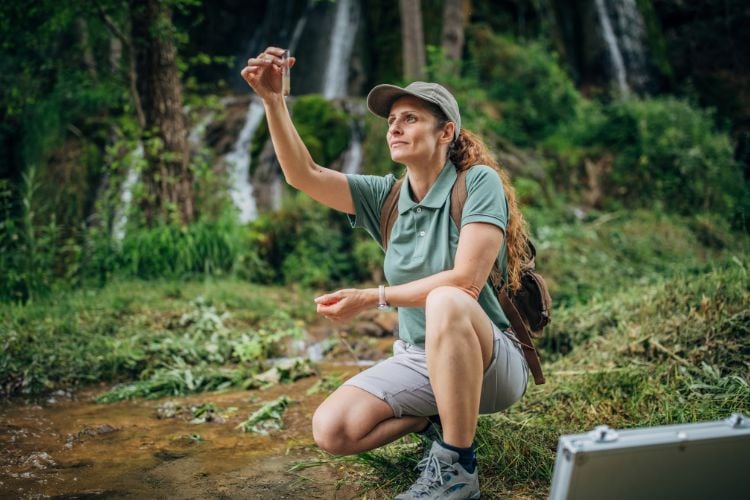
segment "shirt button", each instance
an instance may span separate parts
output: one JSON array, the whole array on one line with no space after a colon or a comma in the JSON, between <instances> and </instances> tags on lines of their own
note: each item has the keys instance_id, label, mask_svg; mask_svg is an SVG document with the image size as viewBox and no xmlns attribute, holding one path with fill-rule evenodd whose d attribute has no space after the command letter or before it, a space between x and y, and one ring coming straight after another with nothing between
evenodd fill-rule
<instances>
[{"instance_id":1,"label":"shirt button","mask_svg":"<svg viewBox=\"0 0 750 500\"><path fill-rule=\"evenodd\" d=\"M417 207L416 211L417 213L421 213L422 210L421 207Z\"/></svg>"},{"instance_id":2,"label":"shirt button","mask_svg":"<svg viewBox=\"0 0 750 500\"><path fill-rule=\"evenodd\" d=\"M419 234L419 236L423 236L421 237L425 236L426 232L425 234L425 231L420 231Z\"/></svg>"}]
</instances>

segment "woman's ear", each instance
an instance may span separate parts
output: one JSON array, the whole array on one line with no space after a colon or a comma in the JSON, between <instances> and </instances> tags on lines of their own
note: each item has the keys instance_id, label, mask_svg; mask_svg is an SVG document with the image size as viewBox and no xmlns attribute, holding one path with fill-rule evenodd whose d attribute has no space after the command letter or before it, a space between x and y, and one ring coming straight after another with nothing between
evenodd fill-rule
<instances>
[{"instance_id":1,"label":"woman's ear","mask_svg":"<svg viewBox=\"0 0 750 500\"><path fill-rule=\"evenodd\" d=\"M447 122L442 131L440 138L441 143L450 143L454 140L455 128L456 128L455 123L451 122Z\"/></svg>"}]
</instances>

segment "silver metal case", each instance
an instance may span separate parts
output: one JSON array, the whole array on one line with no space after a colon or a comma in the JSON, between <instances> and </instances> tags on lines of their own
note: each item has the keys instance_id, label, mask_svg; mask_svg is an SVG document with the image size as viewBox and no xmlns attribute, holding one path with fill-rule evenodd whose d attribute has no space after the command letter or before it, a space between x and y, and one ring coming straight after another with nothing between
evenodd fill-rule
<instances>
[{"instance_id":1,"label":"silver metal case","mask_svg":"<svg viewBox=\"0 0 750 500\"><path fill-rule=\"evenodd\" d=\"M550 495L551 500L624 499L750 499L750 418L734 413L730 418L721 421L631 429L618 431L602 425L588 433L560 436Z\"/></svg>"}]
</instances>

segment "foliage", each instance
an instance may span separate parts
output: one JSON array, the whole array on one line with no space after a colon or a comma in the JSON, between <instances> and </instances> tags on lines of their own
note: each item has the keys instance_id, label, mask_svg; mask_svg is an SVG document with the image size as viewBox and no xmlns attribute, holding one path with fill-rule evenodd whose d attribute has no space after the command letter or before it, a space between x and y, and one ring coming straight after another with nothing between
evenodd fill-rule
<instances>
[{"instance_id":1,"label":"foliage","mask_svg":"<svg viewBox=\"0 0 750 500\"><path fill-rule=\"evenodd\" d=\"M567 75L553 55L537 42L516 43L509 38L495 34L486 27L477 27L469 33L469 49L476 66L479 83L486 88L487 96L498 103L501 118L495 125L495 131L520 146L532 146L538 141L552 134L560 126L579 117L582 98Z\"/></svg>"},{"instance_id":2,"label":"foliage","mask_svg":"<svg viewBox=\"0 0 750 500\"><path fill-rule=\"evenodd\" d=\"M349 142L349 118L346 113L320 95L313 94L298 97L295 101L292 108L292 114L295 126L300 136L307 147L314 161L322 165L329 165L343 153Z\"/></svg>"},{"instance_id":3,"label":"foliage","mask_svg":"<svg viewBox=\"0 0 750 500\"><path fill-rule=\"evenodd\" d=\"M225 280L216 283L209 281L182 284L115 280L100 290L84 289L22 305L7 304L0 306L0 395L30 394L97 381L110 381L125 378L137 381L118 388L119 397L183 391L196 391L216 388L227 382L240 387L266 368L265 359L280 354L287 339L301 336L299 319L310 320L316 314L308 299L313 293L256 286ZM204 296L190 304L185 297Z\"/></svg>"},{"instance_id":4,"label":"foliage","mask_svg":"<svg viewBox=\"0 0 750 500\"><path fill-rule=\"evenodd\" d=\"M14 207L14 194L8 182L0 179L0 299L16 301L26 301L41 297L50 291L55 275L57 258L62 249L58 246L57 239L59 229L54 218L44 225L37 222L37 191L39 187L35 169L30 169L23 177L23 186L20 195L21 209Z\"/></svg>"},{"instance_id":5,"label":"foliage","mask_svg":"<svg viewBox=\"0 0 750 500\"><path fill-rule=\"evenodd\" d=\"M245 432L251 432L263 435L267 435L272 432L280 430L283 426L283 415L289 404L293 402L287 396L283 395L282 396L265 404L258 410L248 417L248 419L239 424L237 427Z\"/></svg>"},{"instance_id":6,"label":"foliage","mask_svg":"<svg viewBox=\"0 0 750 500\"><path fill-rule=\"evenodd\" d=\"M631 99L615 102L605 108L603 120L588 131L590 135L584 139L584 146L613 152L615 157L611 172L606 177L606 194L615 196L631 206L649 206L655 201L667 209L682 214L712 212L729 219L738 214L742 201L750 195L739 166L734 159L728 135L716 130L712 114L695 108L686 102L672 98L653 98L644 100Z\"/></svg>"},{"instance_id":7,"label":"foliage","mask_svg":"<svg viewBox=\"0 0 750 500\"><path fill-rule=\"evenodd\" d=\"M702 273L725 248L747 249L749 243L746 238L726 239L726 233L708 221L700 223L703 219L691 219L644 211L592 213L584 220L535 226L533 240L538 250L537 265L549 284L554 301L559 304L583 303L616 292L634 281L644 284L684 271ZM696 244L696 239L715 242L707 245Z\"/></svg>"},{"instance_id":8,"label":"foliage","mask_svg":"<svg viewBox=\"0 0 750 500\"><path fill-rule=\"evenodd\" d=\"M151 377L143 381L119 385L95 398L98 403L110 403L121 400L142 397L148 399L224 389L234 386L241 386L248 376L247 370L210 367L206 365L190 366L178 364L173 367L160 369L153 373Z\"/></svg>"},{"instance_id":9,"label":"foliage","mask_svg":"<svg viewBox=\"0 0 750 500\"><path fill-rule=\"evenodd\" d=\"M323 377L310 387L306 392L307 396L322 393L329 394L336 390L343 383L343 379L341 373L332 373Z\"/></svg>"},{"instance_id":10,"label":"foliage","mask_svg":"<svg viewBox=\"0 0 750 500\"><path fill-rule=\"evenodd\" d=\"M141 278L172 277L182 277L199 274L210 274L219 275L234 272L247 248L243 240L244 236L242 228L231 213L225 213L219 220L203 219L188 226L182 226L170 224L138 229L128 232L122 242L117 267L124 275Z\"/></svg>"},{"instance_id":11,"label":"foliage","mask_svg":"<svg viewBox=\"0 0 750 500\"><path fill-rule=\"evenodd\" d=\"M251 223L252 240L257 247L259 255L266 265L272 279L289 284L296 283L306 286L326 286L344 279L355 279L360 277L353 268L350 256L351 243L351 229L344 216L330 210L301 193L284 198L281 208L277 211L264 214Z\"/></svg>"}]
</instances>

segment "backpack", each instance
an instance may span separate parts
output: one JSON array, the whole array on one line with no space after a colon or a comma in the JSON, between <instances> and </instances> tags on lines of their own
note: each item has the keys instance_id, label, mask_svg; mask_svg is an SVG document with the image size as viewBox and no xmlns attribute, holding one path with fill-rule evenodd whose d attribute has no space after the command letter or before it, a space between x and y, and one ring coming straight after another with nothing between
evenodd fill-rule
<instances>
[{"instance_id":1,"label":"backpack","mask_svg":"<svg viewBox=\"0 0 750 500\"><path fill-rule=\"evenodd\" d=\"M530 258L529 262L525 265L521 275L521 287L515 292L510 291L503 280L501 270L496 260L489 278L502 309L510 321L512 330L521 346L528 365L537 385L545 383L538 354L531 338L540 338L544 328L551 321L551 298L546 284L543 278L535 269L536 250L531 241L527 240ZM403 178L394 184L386 198L381 210L380 224L381 242L383 249L387 249L393 226L398 216L397 206ZM462 212L468 195L466 184L466 170L457 171L457 177L451 191L450 208L451 218L460 234Z\"/></svg>"}]
</instances>

